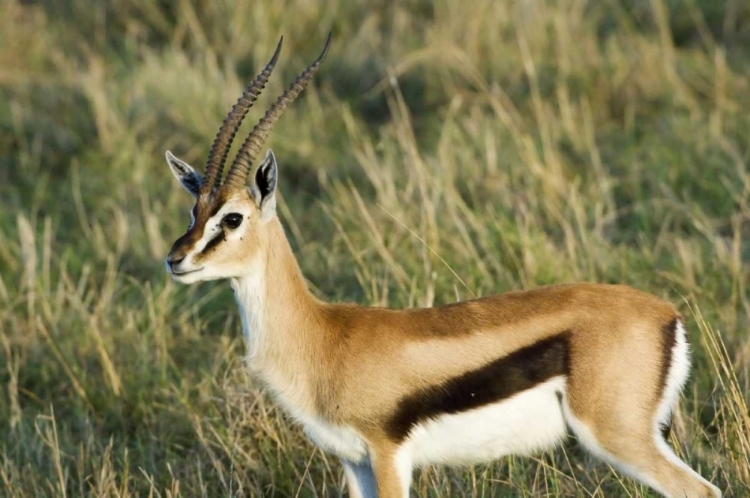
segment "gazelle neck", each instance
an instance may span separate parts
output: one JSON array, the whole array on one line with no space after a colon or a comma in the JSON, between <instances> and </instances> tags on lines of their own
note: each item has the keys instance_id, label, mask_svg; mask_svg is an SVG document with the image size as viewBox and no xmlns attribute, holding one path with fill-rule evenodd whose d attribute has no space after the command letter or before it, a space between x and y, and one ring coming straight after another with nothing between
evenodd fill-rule
<instances>
[{"instance_id":1,"label":"gazelle neck","mask_svg":"<svg viewBox=\"0 0 750 498\"><path fill-rule=\"evenodd\" d=\"M323 306L310 292L279 220L274 217L269 223L262 240L258 241L263 247L258 259L244 276L230 279L240 311L250 368L263 378L282 400L299 409L314 411L318 404L315 389L315 374L324 350L329 329L325 325Z\"/></svg>"}]
</instances>

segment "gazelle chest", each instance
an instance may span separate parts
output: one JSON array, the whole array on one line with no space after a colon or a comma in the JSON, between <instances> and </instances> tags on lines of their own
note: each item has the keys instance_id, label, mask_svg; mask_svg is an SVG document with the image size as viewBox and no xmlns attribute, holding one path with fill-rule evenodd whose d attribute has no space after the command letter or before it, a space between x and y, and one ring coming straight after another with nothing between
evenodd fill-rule
<instances>
[{"instance_id":1,"label":"gazelle chest","mask_svg":"<svg viewBox=\"0 0 750 498\"><path fill-rule=\"evenodd\" d=\"M367 448L364 438L354 429L345 425L333 424L315 413L315 405L308 389L305 389L305 379L299 378L284 378L272 369L265 369L262 376L273 394L276 400L284 409L289 414L302 425L305 433L312 442L322 450L352 462L360 462L367 454Z\"/></svg>"},{"instance_id":2,"label":"gazelle chest","mask_svg":"<svg viewBox=\"0 0 750 498\"><path fill-rule=\"evenodd\" d=\"M265 283L262 272L258 271L240 279L232 279L231 284L240 313L243 335L247 347L248 361L252 362L253 358L261 347L265 332L264 328L263 303L265 297L264 292Z\"/></svg>"}]
</instances>

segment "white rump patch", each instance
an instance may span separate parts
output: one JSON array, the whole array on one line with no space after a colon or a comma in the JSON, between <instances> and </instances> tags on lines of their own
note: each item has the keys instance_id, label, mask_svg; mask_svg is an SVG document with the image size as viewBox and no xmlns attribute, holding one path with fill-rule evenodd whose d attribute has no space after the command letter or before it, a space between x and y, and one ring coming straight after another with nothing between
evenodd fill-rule
<instances>
[{"instance_id":1,"label":"white rump patch","mask_svg":"<svg viewBox=\"0 0 750 498\"><path fill-rule=\"evenodd\" d=\"M689 347L687 341L685 328L681 322L677 321L675 333L675 342L672 349L671 360L664 389L663 397L658 407L655 424L657 433L660 432L662 426L667 425L670 421L670 417L677 403L682 390L689 375L690 365Z\"/></svg>"},{"instance_id":2,"label":"white rump patch","mask_svg":"<svg viewBox=\"0 0 750 498\"><path fill-rule=\"evenodd\" d=\"M687 340L687 333L682 322L678 320L675 332L675 342L672 352L671 362L664 389L663 397L658 407L656 418L654 422L654 438L658 449L671 463L687 472L710 488L718 498L722 496L721 491L705 479L677 456L661 435L661 428L670 422L670 418L679 401L679 397L688 378L691 365L690 361L689 346Z\"/></svg>"}]
</instances>

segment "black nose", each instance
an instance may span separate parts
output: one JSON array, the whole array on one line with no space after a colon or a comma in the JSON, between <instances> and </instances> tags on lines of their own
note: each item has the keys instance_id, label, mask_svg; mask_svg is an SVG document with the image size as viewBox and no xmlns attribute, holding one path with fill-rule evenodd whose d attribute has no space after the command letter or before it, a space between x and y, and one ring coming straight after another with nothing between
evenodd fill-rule
<instances>
[{"instance_id":1,"label":"black nose","mask_svg":"<svg viewBox=\"0 0 750 498\"><path fill-rule=\"evenodd\" d=\"M185 255L175 255L171 254L167 257L167 261L171 267L172 266L177 265L185 259Z\"/></svg>"},{"instance_id":2,"label":"black nose","mask_svg":"<svg viewBox=\"0 0 750 498\"><path fill-rule=\"evenodd\" d=\"M185 259L189 252L189 248L194 245L192 230L187 233L175 241L170 250L166 259L167 262L171 267L177 265Z\"/></svg>"}]
</instances>

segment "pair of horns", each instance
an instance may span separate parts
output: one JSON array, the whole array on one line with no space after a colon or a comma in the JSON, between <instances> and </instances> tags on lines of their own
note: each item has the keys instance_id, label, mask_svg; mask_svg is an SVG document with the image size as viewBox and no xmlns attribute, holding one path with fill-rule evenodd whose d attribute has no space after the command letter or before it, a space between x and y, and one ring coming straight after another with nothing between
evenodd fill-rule
<instances>
[{"instance_id":1,"label":"pair of horns","mask_svg":"<svg viewBox=\"0 0 750 498\"><path fill-rule=\"evenodd\" d=\"M241 187L245 185L247 175L270 131L283 112L304 89L314 76L327 52L331 41L331 33L329 33L324 47L317 59L304 70L270 108L255 126L242 145L227 175L224 185L232 187ZM217 181L221 179L224 165L234 138L244 118L257 99L265 86L278 59L284 38L282 36L272 57L264 68L246 88L223 122L214 140L209 154L200 195L209 195Z\"/></svg>"}]
</instances>

